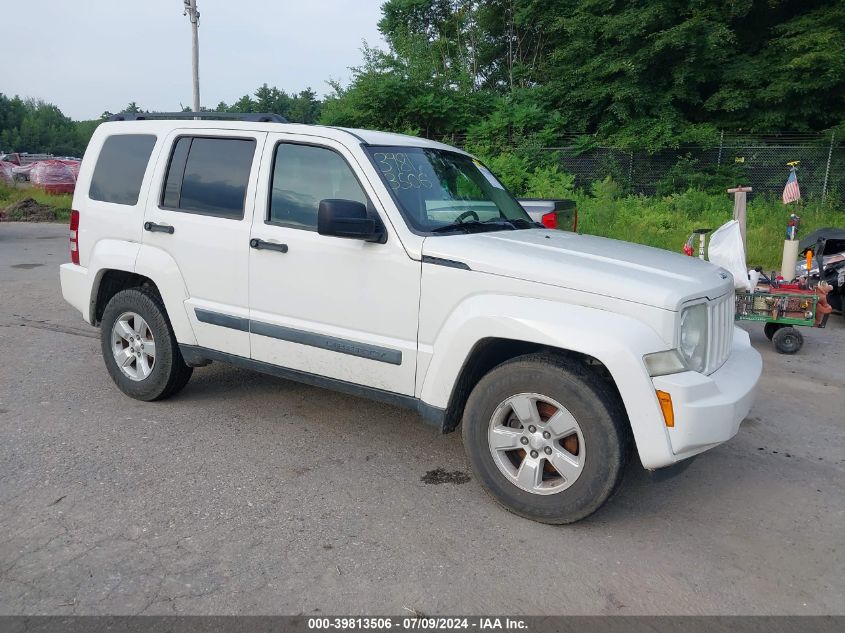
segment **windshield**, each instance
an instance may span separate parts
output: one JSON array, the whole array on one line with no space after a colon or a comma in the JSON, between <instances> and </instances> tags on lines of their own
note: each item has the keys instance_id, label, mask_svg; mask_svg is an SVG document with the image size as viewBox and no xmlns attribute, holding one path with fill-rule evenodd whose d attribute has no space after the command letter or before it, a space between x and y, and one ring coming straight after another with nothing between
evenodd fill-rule
<instances>
[{"instance_id":1,"label":"windshield","mask_svg":"<svg viewBox=\"0 0 845 633\"><path fill-rule=\"evenodd\" d=\"M455 152L437 149L409 147L367 146L366 150L392 194L405 219L411 227L419 231L447 234L465 232L507 230L536 227L522 207L486 167L472 157Z\"/></svg>"}]
</instances>

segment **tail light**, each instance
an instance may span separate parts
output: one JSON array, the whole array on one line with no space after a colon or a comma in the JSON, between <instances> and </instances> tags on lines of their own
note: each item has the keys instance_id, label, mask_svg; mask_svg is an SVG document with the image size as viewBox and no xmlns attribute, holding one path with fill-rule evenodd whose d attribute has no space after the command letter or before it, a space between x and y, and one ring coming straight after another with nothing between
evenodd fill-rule
<instances>
[{"instance_id":1,"label":"tail light","mask_svg":"<svg viewBox=\"0 0 845 633\"><path fill-rule=\"evenodd\" d=\"M80 218L78 210L72 210L70 220L70 246L71 262L76 265L80 264L78 241L79 222Z\"/></svg>"},{"instance_id":2,"label":"tail light","mask_svg":"<svg viewBox=\"0 0 845 633\"><path fill-rule=\"evenodd\" d=\"M558 229L558 211L552 211L541 216L541 223L545 228L554 229ZM578 213L577 209L573 209L572 216L572 226L571 228L572 232L577 232L578 224Z\"/></svg>"}]
</instances>

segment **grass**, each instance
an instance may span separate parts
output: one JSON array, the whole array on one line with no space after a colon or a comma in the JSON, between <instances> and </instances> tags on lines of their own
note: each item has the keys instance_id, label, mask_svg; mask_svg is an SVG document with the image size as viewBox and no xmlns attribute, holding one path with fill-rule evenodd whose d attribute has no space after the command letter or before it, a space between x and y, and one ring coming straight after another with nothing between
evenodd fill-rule
<instances>
[{"instance_id":1,"label":"grass","mask_svg":"<svg viewBox=\"0 0 845 633\"><path fill-rule=\"evenodd\" d=\"M663 197L651 197L630 195L620 196L609 194L600 185L589 195L582 192L573 192L570 196L578 202L580 230L587 233L645 244L681 253L683 245L694 228L716 228L733 218L733 196L707 193L695 190ZM845 210L831 202L805 201L785 206L780 200L754 197L749 200L747 208L747 263L749 267L760 266L767 271L780 269L787 223L790 213L797 213L801 218L799 238L820 227L835 226L845 227Z\"/></svg>"},{"instance_id":2,"label":"grass","mask_svg":"<svg viewBox=\"0 0 845 633\"><path fill-rule=\"evenodd\" d=\"M56 222L69 222L72 202L72 194L52 195L48 194L38 188L30 186L28 183L20 183L13 187L6 185L0 184L0 211L11 205L27 198L32 198L41 204L49 206L53 208L56 214Z\"/></svg>"},{"instance_id":3,"label":"grass","mask_svg":"<svg viewBox=\"0 0 845 633\"><path fill-rule=\"evenodd\" d=\"M577 201L579 213L579 230L586 233L639 243L679 252L694 229L701 228L716 229L733 217L733 197L726 193L725 179L719 174L700 174L701 178L688 178L682 182L697 184L681 188L680 182L665 182L661 188L677 192L666 195L643 196L627 193L624 187L610 177L594 182L586 191L575 186L575 177L559 169L558 163L532 162L519 153L505 153L486 159L487 164L509 189L520 197L567 198ZM831 195L827 201L804 200L785 206L779 198L762 196L751 193L747 208L747 263L749 267L760 266L767 271L780 269L787 223L791 212L801 216L799 238L822 226L845 227L845 206L839 203L839 196Z\"/></svg>"}]
</instances>

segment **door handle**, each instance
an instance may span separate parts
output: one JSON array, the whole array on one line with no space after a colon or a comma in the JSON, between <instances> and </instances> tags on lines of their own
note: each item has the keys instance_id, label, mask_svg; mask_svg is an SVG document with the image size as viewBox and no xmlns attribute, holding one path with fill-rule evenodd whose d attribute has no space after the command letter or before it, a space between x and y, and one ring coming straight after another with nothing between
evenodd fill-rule
<instances>
[{"instance_id":1,"label":"door handle","mask_svg":"<svg viewBox=\"0 0 845 633\"><path fill-rule=\"evenodd\" d=\"M288 248L287 244L283 244L265 241L257 238L252 238L249 242L250 247L257 250L273 250L282 253L288 253Z\"/></svg>"},{"instance_id":2,"label":"door handle","mask_svg":"<svg viewBox=\"0 0 845 633\"><path fill-rule=\"evenodd\" d=\"M172 225L159 224L152 222L145 222L143 226L145 231L154 232L158 232L172 234L176 231Z\"/></svg>"}]
</instances>

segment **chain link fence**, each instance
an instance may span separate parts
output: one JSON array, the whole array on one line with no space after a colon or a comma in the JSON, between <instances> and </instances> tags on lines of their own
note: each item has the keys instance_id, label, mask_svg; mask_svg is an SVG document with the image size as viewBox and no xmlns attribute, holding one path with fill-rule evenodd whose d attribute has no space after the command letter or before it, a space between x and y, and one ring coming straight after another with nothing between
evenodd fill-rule
<instances>
[{"instance_id":1,"label":"chain link fence","mask_svg":"<svg viewBox=\"0 0 845 633\"><path fill-rule=\"evenodd\" d=\"M797 172L802 197L806 199L828 199L845 204L845 139L838 138L832 133L786 133L747 135L723 132L712 147L683 147L655 152L622 150L608 147L597 147L581 151L575 143L576 135L561 140L558 146L533 149L515 148L517 152L540 153L554 152L563 170L575 176L576 186L588 189L593 182L610 176L633 193L648 195L664 195L696 185L712 189L738 185L751 186L755 195L780 197L789 173L789 162L798 161ZM444 141L460 145L465 139L453 137Z\"/></svg>"}]
</instances>

